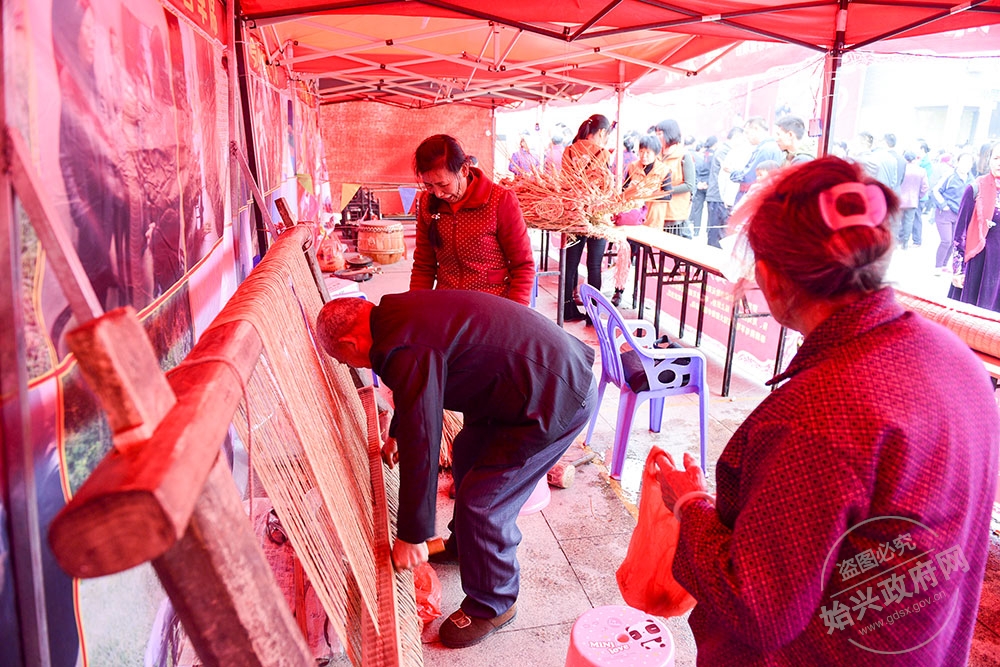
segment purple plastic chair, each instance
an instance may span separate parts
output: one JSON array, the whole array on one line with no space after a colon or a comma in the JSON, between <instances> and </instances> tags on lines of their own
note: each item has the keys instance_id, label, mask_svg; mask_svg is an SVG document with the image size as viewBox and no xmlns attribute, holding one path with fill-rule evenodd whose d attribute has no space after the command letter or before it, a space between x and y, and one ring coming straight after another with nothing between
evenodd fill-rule
<instances>
[{"instance_id":1,"label":"purple plastic chair","mask_svg":"<svg viewBox=\"0 0 1000 667\"><path fill-rule=\"evenodd\" d=\"M620 479L625 460L631 426L638 407L646 400L650 401L650 431L659 433L662 422L664 397L692 393L698 394L700 411L700 464L705 471L707 432L707 394L706 361L702 351L688 348L655 348L652 324L642 320L626 320L604 296L590 285L584 284L580 289L586 311L593 322L600 346L602 370L598 388L598 400L591 419L585 442L590 443L606 387L610 382L619 388L620 395L610 473L611 478Z\"/></svg>"}]
</instances>

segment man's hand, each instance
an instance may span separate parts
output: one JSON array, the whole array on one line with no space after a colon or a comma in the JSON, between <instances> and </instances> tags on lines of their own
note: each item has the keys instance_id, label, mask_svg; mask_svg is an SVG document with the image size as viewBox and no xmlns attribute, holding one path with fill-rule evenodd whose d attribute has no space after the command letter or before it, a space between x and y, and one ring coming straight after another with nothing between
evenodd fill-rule
<instances>
[{"instance_id":1,"label":"man's hand","mask_svg":"<svg viewBox=\"0 0 1000 667\"><path fill-rule=\"evenodd\" d=\"M411 570L428 560L428 548L426 543L413 544L397 539L393 545L392 558L394 565L397 570Z\"/></svg>"},{"instance_id":2,"label":"man's hand","mask_svg":"<svg viewBox=\"0 0 1000 667\"><path fill-rule=\"evenodd\" d=\"M395 439L389 436L387 436L383 446L381 449L381 455L384 462L390 469L393 469L398 461L398 447Z\"/></svg>"},{"instance_id":3,"label":"man's hand","mask_svg":"<svg viewBox=\"0 0 1000 667\"><path fill-rule=\"evenodd\" d=\"M677 469L671 456L665 452L660 456L656 457L654 464L657 469L657 479L659 483L662 497L667 508L673 511L676 500L685 494L694 491L706 491L707 487L705 479L701 469L689 453L685 453L683 460L685 468L683 471Z\"/></svg>"}]
</instances>

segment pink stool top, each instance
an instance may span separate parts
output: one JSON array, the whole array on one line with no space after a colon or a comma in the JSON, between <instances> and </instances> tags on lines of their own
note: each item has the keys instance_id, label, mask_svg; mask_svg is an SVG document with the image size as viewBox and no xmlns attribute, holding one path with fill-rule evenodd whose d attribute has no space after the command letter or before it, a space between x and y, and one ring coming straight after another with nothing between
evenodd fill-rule
<instances>
[{"instance_id":1,"label":"pink stool top","mask_svg":"<svg viewBox=\"0 0 1000 667\"><path fill-rule=\"evenodd\" d=\"M610 667L614 666L645 667L674 667L675 649L672 637L663 621L644 612L630 607L614 605L597 607L579 616L572 629L570 647L565 667Z\"/></svg>"},{"instance_id":2,"label":"pink stool top","mask_svg":"<svg viewBox=\"0 0 1000 667\"><path fill-rule=\"evenodd\" d=\"M522 516L538 512L545 508L550 503L551 493L547 481L547 476L543 475L522 508L519 512L519 516Z\"/></svg>"}]
</instances>

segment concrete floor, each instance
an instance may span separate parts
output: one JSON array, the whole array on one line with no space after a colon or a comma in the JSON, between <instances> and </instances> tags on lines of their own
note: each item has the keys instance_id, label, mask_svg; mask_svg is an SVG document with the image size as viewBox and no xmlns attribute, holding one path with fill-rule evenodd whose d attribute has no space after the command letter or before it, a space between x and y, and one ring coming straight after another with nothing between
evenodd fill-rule
<instances>
[{"instance_id":1,"label":"concrete floor","mask_svg":"<svg viewBox=\"0 0 1000 667\"><path fill-rule=\"evenodd\" d=\"M623 604L614 575L626 554L635 519L642 465L651 445L659 445L678 459L685 450L698 455L698 414L695 396L682 396L666 400L664 429L659 434L647 432L648 414L642 407L630 437L628 456L620 485L609 478L602 462L579 467L573 487L564 490L552 489L550 504L540 512L519 518L518 524L524 536L518 553L521 566L521 590L516 621L480 645L460 650L446 649L436 638L441 619L431 622L424 632L424 658L426 666L482 667L503 664L536 667L564 665L573 621L582 613L600 605ZM721 397L723 346L712 341L703 341L702 349L708 357L710 397L708 439L708 480L714 487L714 465L733 432L768 393L759 377L749 377L736 365L729 398ZM1000 514L996 514L992 546L970 665L981 666L1000 665ZM407 290L410 260L383 267L383 273L360 287L375 302L384 294ZM612 445L618 393L608 390L591 445L602 457ZM696 664L696 648L685 617L665 619L676 646L676 666L687 667ZM435 566L443 588L442 610L445 617L456 609L463 596L456 566ZM556 276L541 277L537 310L555 318ZM906 263L916 267L937 242L930 226L924 248L907 251ZM438 522L442 536L451 513L444 480L439 493ZM566 324L567 331L596 347L594 330L579 323ZM673 335L677 328L667 314L662 330ZM933 290L942 279L932 280L928 268L926 286ZM599 357L594 372L599 376Z\"/></svg>"}]
</instances>

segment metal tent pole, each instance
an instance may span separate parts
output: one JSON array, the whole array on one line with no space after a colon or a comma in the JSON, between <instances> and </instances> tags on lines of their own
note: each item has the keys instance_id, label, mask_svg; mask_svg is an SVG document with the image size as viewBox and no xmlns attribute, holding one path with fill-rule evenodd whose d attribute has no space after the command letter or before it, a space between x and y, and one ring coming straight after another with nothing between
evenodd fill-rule
<instances>
[{"instance_id":1,"label":"metal tent pole","mask_svg":"<svg viewBox=\"0 0 1000 667\"><path fill-rule=\"evenodd\" d=\"M822 132L819 148L820 155L828 155L831 137L837 77L844 50L848 15L848 9L849 0L840 0L836 23L836 31L833 48L826 53L824 71L824 101L821 114Z\"/></svg>"}]
</instances>

